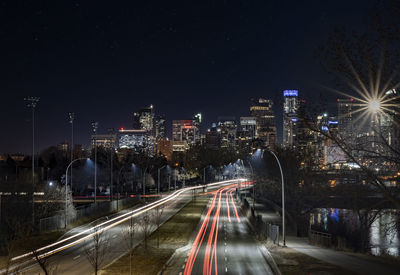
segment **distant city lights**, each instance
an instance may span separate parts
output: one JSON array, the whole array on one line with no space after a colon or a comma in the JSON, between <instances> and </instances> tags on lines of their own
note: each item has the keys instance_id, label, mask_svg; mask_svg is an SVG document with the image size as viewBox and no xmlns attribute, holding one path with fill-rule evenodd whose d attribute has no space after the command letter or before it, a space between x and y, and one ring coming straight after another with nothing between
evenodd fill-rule
<instances>
[{"instance_id":1,"label":"distant city lights","mask_svg":"<svg viewBox=\"0 0 400 275\"><path fill-rule=\"evenodd\" d=\"M298 90L284 90L283 92L283 96L288 97L297 97L298 95Z\"/></svg>"}]
</instances>

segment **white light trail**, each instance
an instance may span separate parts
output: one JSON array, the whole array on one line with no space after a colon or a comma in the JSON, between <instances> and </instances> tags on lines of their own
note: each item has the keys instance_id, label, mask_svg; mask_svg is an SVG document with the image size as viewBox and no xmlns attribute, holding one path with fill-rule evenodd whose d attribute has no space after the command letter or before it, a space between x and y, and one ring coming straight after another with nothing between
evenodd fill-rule
<instances>
[{"instance_id":1,"label":"white light trail","mask_svg":"<svg viewBox=\"0 0 400 275\"><path fill-rule=\"evenodd\" d=\"M159 200L146 205L134 210L111 219L66 238L43 247L36 250L36 252L40 252L66 242L67 241L94 230L102 226L106 226L99 230L98 230L70 243L64 245L47 252L40 255L39 254L39 258L43 258L59 252L68 248L74 246L91 237L95 235L95 234L99 234L109 229L134 217L138 216L167 202L179 196L183 193L191 190L204 188L204 185L188 187L177 191ZM239 181L246 181L246 179L235 179L233 180L229 180L207 184L206 187L210 187L218 185L225 185L238 182ZM33 255L33 252L29 252L13 258L10 260L14 261Z\"/></svg>"}]
</instances>

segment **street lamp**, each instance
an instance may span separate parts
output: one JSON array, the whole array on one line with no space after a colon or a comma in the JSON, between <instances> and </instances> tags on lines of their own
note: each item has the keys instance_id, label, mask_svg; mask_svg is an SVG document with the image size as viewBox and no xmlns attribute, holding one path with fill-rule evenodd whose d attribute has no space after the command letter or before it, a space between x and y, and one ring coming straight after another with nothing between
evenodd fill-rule
<instances>
[{"instance_id":1,"label":"street lamp","mask_svg":"<svg viewBox=\"0 0 400 275\"><path fill-rule=\"evenodd\" d=\"M117 189L117 212L119 207L118 203L119 205L120 193L120 176L122 171L125 167L126 166L122 166L118 173ZM126 188L125 189L126 191Z\"/></svg>"},{"instance_id":2,"label":"street lamp","mask_svg":"<svg viewBox=\"0 0 400 275\"><path fill-rule=\"evenodd\" d=\"M282 230L283 242L283 246L286 246L285 231L285 199L284 184L284 180L282 168L280 162L278 158L274 152L269 150L269 151L275 158L278 164L280 171L281 175L282 191Z\"/></svg>"},{"instance_id":3,"label":"street lamp","mask_svg":"<svg viewBox=\"0 0 400 275\"><path fill-rule=\"evenodd\" d=\"M175 167L174 172L174 189L176 192L176 186L177 174L177 170Z\"/></svg>"},{"instance_id":4,"label":"street lamp","mask_svg":"<svg viewBox=\"0 0 400 275\"><path fill-rule=\"evenodd\" d=\"M368 110L372 112L372 113L376 113L380 110L381 106L381 102L377 99L373 99L368 102Z\"/></svg>"},{"instance_id":5,"label":"street lamp","mask_svg":"<svg viewBox=\"0 0 400 275\"><path fill-rule=\"evenodd\" d=\"M110 146L110 201L112 201L113 187L113 152L114 146L111 141ZM108 131L110 135L112 135L114 134L114 130L113 128L109 128Z\"/></svg>"},{"instance_id":6,"label":"street lamp","mask_svg":"<svg viewBox=\"0 0 400 275\"><path fill-rule=\"evenodd\" d=\"M251 170L251 179L253 179L254 179L254 170L250 160L246 160L249 165L249 166ZM253 181L253 209L255 205L255 184L254 180ZM241 160L243 167L245 168L244 164L243 160ZM245 170L244 168L244 173L245 171Z\"/></svg>"},{"instance_id":7,"label":"street lamp","mask_svg":"<svg viewBox=\"0 0 400 275\"><path fill-rule=\"evenodd\" d=\"M28 97L23 99L25 100L23 101L27 101L27 107L30 107L32 110L32 224L34 225L35 218L34 211L34 156L35 152L34 145L35 141L34 136L35 132L34 129L34 114L35 108L40 99L39 97Z\"/></svg>"},{"instance_id":8,"label":"street lamp","mask_svg":"<svg viewBox=\"0 0 400 275\"><path fill-rule=\"evenodd\" d=\"M68 180L68 170L71 165L75 162L81 160L85 160L83 159L89 160L89 158L77 158L79 159L72 160L69 164L66 169L66 174L65 172L66 177L65 186L65 229L67 225L67 206L68 194L67 190ZM71 182L71 194L72 192L72 180ZM71 168L72 170L72 167Z\"/></svg>"},{"instance_id":9,"label":"street lamp","mask_svg":"<svg viewBox=\"0 0 400 275\"><path fill-rule=\"evenodd\" d=\"M73 146L74 142L73 137L74 132L73 131L73 123L75 118L75 114L72 112L70 112L69 115L69 122L71 125L71 137L70 154L70 161L73 161ZM71 166L70 177L71 185L72 187L72 168Z\"/></svg>"},{"instance_id":10,"label":"street lamp","mask_svg":"<svg viewBox=\"0 0 400 275\"><path fill-rule=\"evenodd\" d=\"M96 203L97 189L97 140L96 133L98 126L98 122L93 122L92 125L93 130L94 134L94 142L92 139L93 144L95 147L95 159L94 163L95 167L94 182L94 203Z\"/></svg>"},{"instance_id":11,"label":"street lamp","mask_svg":"<svg viewBox=\"0 0 400 275\"><path fill-rule=\"evenodd\" d=\"M213 166L209 165L203 168L203 183L205 186L206 182L206 177L205 173L206 169L211 167Z\"/></svg>"},{"instance_id":12,"label":"street lamp","mask_svg":"<svg viewBox=\"0 0 400 275\"><path fill-rule=\"evenodd\" d=\"M142 176L143 186L143 195L145 199L146 192L145 187L146 189L146 172L148 169L148 167L146 167L144 171Z\"/></svg>"},{"instance_id":13,"label":"street lamp","mask_svg":"<svg viewBox=\"0 0 400 275\"><path fill-rule=\"evenodd\" d=\"M160 168L158 168L158 193L160 196L160 173L162 169L166 167L166 165L165 165Z\"/></svg>"},{"instance_id":14,"label":"street lamp","mask_svg":"<svg viewBox=\"0 0 400 275\"><path fill-rule=\"evenodd\" d=\"M183 166L181 170L183 173L183 183L182 188L186 187L185 186L186 172L186 171Z\"/></svg>"},{"instance_id":15,"label":"street lamp","mask_svg":"<svg viewBox=\"0 0 400 275\"><path fill-rule=\"evenodd\" d=\"M283 246L286 246L285 226L285 195L283 171L282 170L281 164L278 158L274 152L270 150L267 149L267 151L271 153L274 157L279 166L281 177L281 182L282 188L281 186L282 192L282 230L283 242ZM256 152L262 159L263 155L263 154L260 149L256 149L258 150L253 154L253 157Z\"/></svg>"}]
</instances>

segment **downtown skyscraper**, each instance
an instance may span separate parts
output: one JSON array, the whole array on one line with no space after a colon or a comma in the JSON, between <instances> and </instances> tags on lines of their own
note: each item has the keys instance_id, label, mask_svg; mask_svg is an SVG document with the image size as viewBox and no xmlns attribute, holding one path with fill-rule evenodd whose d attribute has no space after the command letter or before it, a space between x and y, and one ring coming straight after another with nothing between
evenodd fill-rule
<instances>
[{"instance_id":1,"label":"downtown skyscraper","mask_svg":"<svg viewBox=\"0 0 400 275\"><path fill-rule=\"evenodd\" d=\"M275 148L277 140L276 135L275 115L272 109L273 105L273 101L268 99L258 98L260 99L252 99L251 101L250 112L251 116L256 119L256 138L261 140L264 146L270 148Z\"/></svg>"},{"instance_id":2,"label":"downtown skyscraper","mask_svg":"<svg viewBox=\"0 0 400 275\"><path fill-rule=\"evenodd\" d=\"M284 90L283 93L284 100L283 111L283 147L296 147L297 137L298 112L299 109L298 90Z\"/></svg>"}]
</instances>

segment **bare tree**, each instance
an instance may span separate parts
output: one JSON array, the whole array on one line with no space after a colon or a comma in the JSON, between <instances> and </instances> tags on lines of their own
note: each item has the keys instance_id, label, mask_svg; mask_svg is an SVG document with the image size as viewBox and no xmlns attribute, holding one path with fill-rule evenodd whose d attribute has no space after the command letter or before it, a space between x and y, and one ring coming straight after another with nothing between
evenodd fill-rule
<instances>
[{"instance_id":1,"label":"bare tree","mask_svg":"<svg viewBox=\"0 0 400 275\"><path fill-rule=\"evenodd\" d=\"M129 224L125 227L123 227L123 235L126 242L126 245L129 251L130 269L130 275L132 275L133 270L132 268L133 264L133 260L134 246L135 245L134 240L135 232L137 225L137 224L136 220L132 217L129 221Z\"/></svg>"},{"instance_id":2,"label":"bare tree","mask_svg":"<svg viewBox=\"0 0 400 275\"><path fill-rule=\"evenodd\" d=\"M160 228L162 220L162 216L164 211L165 206L163 204L159 206L158 206L155 211L155 223L157 227L157 248L159 248L159 244L160 232L159 228Z\"/></svg>"},{"instance_id":3,"label":"bare tree","mask_svg":"<svg viewBox=\"0 0 400 275\"><path fill-rule=\"evenodd\" d=\"M96 226L92 231L92 236L87 242L85 248L85 253L86 257L93 268L95 275L97 275L106 258L108 250L109 244L108 240L106 236L106 233Z\"/></svg>"},{"instance_id":4,"label":"bare tree","mask_svg":"<svg viewBox=\"0 0 400 275\"><path fill-rule=\"evenodd\" d=\"M6 222L10 230L8 237L5 241L2 248L7 254L5 261L5 274L18 274L18 265L12 265L13 263L12 259L17 255L18 249L21 243L28 237L31 232L31 224L26 223L20 219L14 217L10 220L7 220Z\"/></svg>"},{"instance_id":5,"label":"bare tree","mask_svg":"<svg viewBox=\"0 0 400 275\"><path fill-rule=\"evenodd\" d=\"M32 252L35 260L38 264L40 268L41 268L45 275L54 275L58 273L58 266L51 263L50 260L50 256L44 256L40 254L41 253L36 250L33 250Z\"/></svg>"},{"instance_id":6,"label":"bare tree","mask_svg":"<svg viewBox=\"0 0 400 275\"><path fill-rule=\"evenodd\" d=\"M152 227L153 218L151 213L146 212L140 221L140 227L142 228L143 232L144 239L145 249L147 249L147 245L148 237L150 236Z\"/></svg>"}]
</instances>

